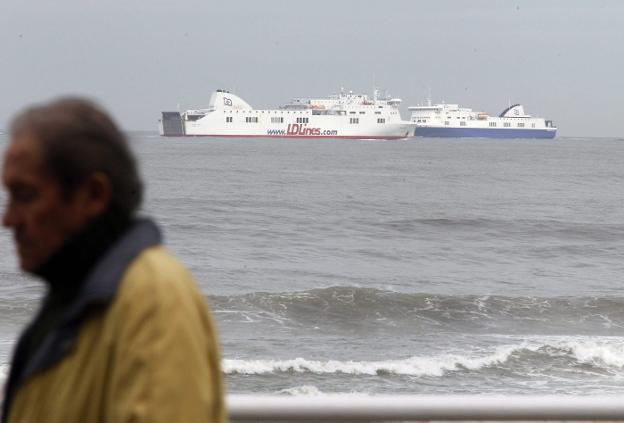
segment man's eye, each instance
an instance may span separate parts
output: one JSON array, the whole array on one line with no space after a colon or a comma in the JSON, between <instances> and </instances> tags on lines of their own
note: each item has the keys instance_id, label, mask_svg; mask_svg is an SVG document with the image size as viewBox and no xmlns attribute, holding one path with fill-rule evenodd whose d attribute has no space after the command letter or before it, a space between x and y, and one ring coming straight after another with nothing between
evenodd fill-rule
<instances>
[{"instance_id":1,"label":"man's eye","mask_svg":"<svg viewBox=\"0 0 624 423\"><path fill-rule=\"evenodd\" d=\"M27 187L20 187L13 190L11 194L12 194L13 200L19 202L23 203L33 201L37 196L37 190Z\"/></svg>"}]
</instances>

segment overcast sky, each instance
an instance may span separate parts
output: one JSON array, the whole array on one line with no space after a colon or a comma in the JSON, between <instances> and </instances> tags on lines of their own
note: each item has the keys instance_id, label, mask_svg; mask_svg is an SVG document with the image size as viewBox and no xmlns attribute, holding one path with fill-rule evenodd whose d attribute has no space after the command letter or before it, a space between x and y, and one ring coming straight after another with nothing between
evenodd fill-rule
<instances>
[{"instance_id":1,"label":"overcast sky","mask_svg":"<svg viewBox=\"0 0 624 423\"><path fill-rule=\"evenodd\" d=\"M25 105L68 94L86 95L102 103L127 130L156 130L159 111L205 107L212 91L218 88L233 90L257 109L278 106L297 96L322 96L345 89L370 93L374 84L402 100L405 107L424 101L430 88L433 101L457 103L497 115L510 101L523 103L528 113L556 120L561 136L624 136L624 2L619 0L506 1L452 0L420 1L257 1L216 3L203 0L53 0L0 0L0 128L6 127L13 114Z\"/></svg>"}]
</instances>

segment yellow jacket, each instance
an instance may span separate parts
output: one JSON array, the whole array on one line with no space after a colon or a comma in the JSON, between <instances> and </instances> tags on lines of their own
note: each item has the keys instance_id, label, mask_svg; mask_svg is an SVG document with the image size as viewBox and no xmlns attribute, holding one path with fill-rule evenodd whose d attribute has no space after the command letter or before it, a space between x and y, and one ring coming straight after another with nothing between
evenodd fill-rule
<instances>
[{"instance_id":1,"label":"yellow jacket","mask_svg":"<svg viewBox=\"0 0 624 423\"><path fill-rule=\"evenodd\" d=\"M95 272L100 277L90 277L83 299L68 316L66 327L43 347L45 351L27 369L25 377L16 382L7 421L11 423L132 422L223 422L225 417L217 338L205 301L188 271L177 261L154 242L126 241L126 245L118 247L101 262Z\"/></svg>"}]
</instances>

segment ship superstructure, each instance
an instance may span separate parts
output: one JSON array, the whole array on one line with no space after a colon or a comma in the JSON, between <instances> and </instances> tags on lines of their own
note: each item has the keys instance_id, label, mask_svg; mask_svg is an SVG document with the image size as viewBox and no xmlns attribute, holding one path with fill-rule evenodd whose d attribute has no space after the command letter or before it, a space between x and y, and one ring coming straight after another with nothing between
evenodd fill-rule
<instances>
[{"instance_id":1,"label":"ship superstructure","mask_svg":"<svg viewBox=\"0 0 624 423\"><path fill-rule=\"evenodd\" d=\"M524 107L520 104L509 105L499 116L491 116L484 112L476 112L469 108L461 107L457 104L438 104L432 105L430 101L425 106L413 106L408 108L411 112L410 120L416 125L415 135L426 137L474 137L497 138L554 138L557 129L553 121L531 116L525 113Z\"/></svg>"},{"instance_id":2,"label":"ship superstructure","mask_svg":"<svg viewBox=\"0 0 624 423\"><path fill-rule=\"evenodd\" d=\"M295 98L289 103L277 109L256 110L240 97L226 90L218 90L212 93L207 108L180 112L162 112L162 118L160 122L160 134L167 136L261 137L326 138L381 139L398 139L412 136L416 125L412 122L402 120L399 110L401 99L388 97L380 98L376 90L372 99L366 95L343 92L323 98Z\"/></svg>"}]
</instances>

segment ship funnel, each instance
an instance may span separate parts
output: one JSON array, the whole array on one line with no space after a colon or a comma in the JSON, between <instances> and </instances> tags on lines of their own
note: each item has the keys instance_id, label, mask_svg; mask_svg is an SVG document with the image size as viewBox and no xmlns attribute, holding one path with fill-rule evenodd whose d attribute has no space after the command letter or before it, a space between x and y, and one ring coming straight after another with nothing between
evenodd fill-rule
<instances>
[{"instance_id":1,"label":"ship funnel","mask_svg":"<svg viewBox=\"0 0 624 423\"><path fill-rule=\"evenodd\" d=\"M515 104L511 106L510 106L503 111L499 116L500 117L514 117L519 118L517 117L527 118L531 115L527 115L524 110L523 106L520 104Z\"/></svg>"},{"instance_id":2,"label":"ship funnel","mask_svg":"<svg viewBox=\"0 0 624 423\"><path fill-rule=\"evenodd\" d=\"M240 97L225 90L218 90L212 93L209 103L209 108L215 110L252 110L252 107Z\"/></svg>"}]
</instances>

